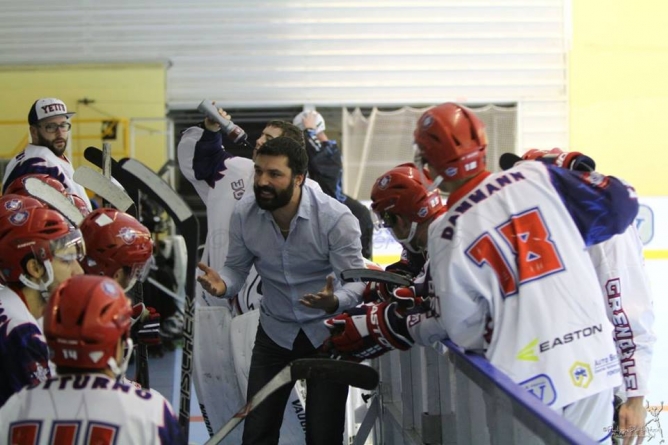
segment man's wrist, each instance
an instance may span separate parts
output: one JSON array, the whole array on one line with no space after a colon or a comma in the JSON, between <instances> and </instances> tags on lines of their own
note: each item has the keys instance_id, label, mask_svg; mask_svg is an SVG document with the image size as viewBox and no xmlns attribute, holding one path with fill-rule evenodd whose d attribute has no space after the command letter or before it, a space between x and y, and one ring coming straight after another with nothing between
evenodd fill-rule
<instances>
[{"instance_id":1,"label":"man's wrist","mask_svg":"<svg viewBox=\"0 0 668 445\"><path fill-rule=\"evenodd\" d=\"M331 306L325 310L327 312L325 313L331 314L335 313L339 308L339 301L337 296L335 294L333 297L333 302Z\"/></svg>"}]
</instances>

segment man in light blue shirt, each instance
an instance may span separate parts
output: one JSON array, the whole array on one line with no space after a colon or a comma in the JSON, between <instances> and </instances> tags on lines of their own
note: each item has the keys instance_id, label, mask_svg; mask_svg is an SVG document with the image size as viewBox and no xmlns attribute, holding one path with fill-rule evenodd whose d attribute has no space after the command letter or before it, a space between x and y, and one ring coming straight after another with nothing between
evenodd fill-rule
<instances>
[{"instance_id":1,"label":"man in light blue shirt","mask_svg":"<svg viewBox=\"0 0 668 445\"><path fill-rule=\"evenodd\" d=\"M309 160L303 146L288 138L280 137L270 140L258 149L255 159L254 195L248 195L237 203L230 224L228 255L224 267L219 273L203 264L198 265L205 273L198 278L204 289L216 297L231 298L240 290L253 263L263 281L263 297L260 308L260 322L252 355L247 394L248 400L286 365L292 360L313 355L330 334L323 321L333 314L355 306L360 302L364 283L341 284L336 278L343 269L364 267L358 221L346 206L304 182ZM306 443L341 445L343 438L348 387L310 378L307 382ZM271 396L246 418L243 437L243 444L277 444L284 410L291 388L286 387Z\"/></svg>"}]
</instances>

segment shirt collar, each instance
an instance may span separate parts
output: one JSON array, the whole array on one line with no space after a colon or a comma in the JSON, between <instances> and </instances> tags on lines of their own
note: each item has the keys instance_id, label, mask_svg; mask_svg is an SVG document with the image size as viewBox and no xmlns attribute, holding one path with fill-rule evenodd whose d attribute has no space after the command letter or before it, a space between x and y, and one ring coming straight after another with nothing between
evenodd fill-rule
<instances>
[{"instance_id":1,"label":"shirt collar","mask_svg":"<svg viewBox=\"0 0 668 445\"><path fill-rule=\"evenodd\" d=\"M488 171L483 171L468 181L458 189L453 192L451 192L447 200L447 206L448 208L453 204L459 201L463 196L467 194L476 187L492 173Z\"/></svg>"}]
</instances>

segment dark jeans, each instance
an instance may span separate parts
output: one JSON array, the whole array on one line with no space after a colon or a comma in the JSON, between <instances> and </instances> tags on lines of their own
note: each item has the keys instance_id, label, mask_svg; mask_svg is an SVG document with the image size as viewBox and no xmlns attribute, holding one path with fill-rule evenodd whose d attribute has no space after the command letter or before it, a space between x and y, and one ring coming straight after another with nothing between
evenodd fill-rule
<instances>
[{"instance_id":1,"label":"dark jeans","mask_svg":"<svg viewBox=\"0 0 668 445\"><path fill-rule=\"evenodd\" d=\"M348 386L316 378L306 380L307 395L306 406L306 445L342 445L345 425L345 411L348 392ZM247 400L249 400L281 370L293 360L313 356L317 351L301 329L294 342L292 350L279 347L266 333L259 324L252 354L248 383ZM287 385L275 392L249 414L245 421L243 435L243 445L260 445L278 444L284 410L292 388L291 384Z\"/></svg>"}]
</instances>

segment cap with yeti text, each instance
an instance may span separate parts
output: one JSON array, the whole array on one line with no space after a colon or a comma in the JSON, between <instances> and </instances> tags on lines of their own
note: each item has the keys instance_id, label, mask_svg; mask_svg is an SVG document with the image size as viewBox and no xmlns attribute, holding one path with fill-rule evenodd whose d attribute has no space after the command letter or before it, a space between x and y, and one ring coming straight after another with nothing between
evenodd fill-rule
<instances>
[{"instance_id":1,"label":"cap with yeti text","mask_svg":"<svg viewBox=\"0 0 668 445\"><path fill-rule=\"evenodd\" d=\"M69 118L76 113L68 113L67 108L64 102L55 98L44 98L36 101L32 106L29 112L28 119L29 125L36 125L40 120L51 117L64 115Z\"/></svg>"}]
</instances>

